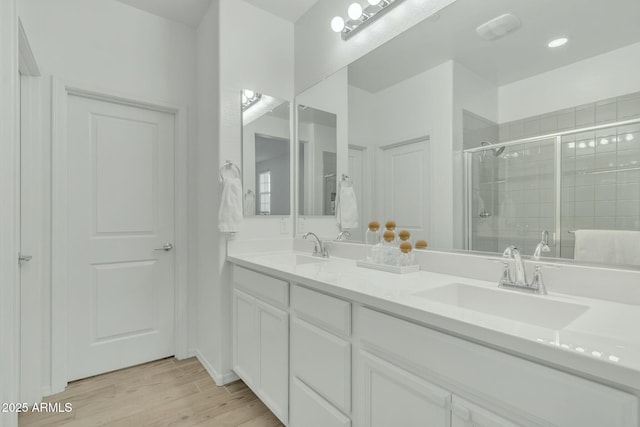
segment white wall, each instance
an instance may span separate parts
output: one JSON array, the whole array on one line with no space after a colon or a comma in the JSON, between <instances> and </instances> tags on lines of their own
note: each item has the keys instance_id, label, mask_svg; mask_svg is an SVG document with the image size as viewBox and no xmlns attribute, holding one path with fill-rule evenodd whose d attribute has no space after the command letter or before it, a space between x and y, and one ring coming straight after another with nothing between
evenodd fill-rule
<instances>
[{"instance_id":1,"label":"white wall","mask_svg":"<svg viewBox=\"0 0 640 427\"><path fill-rule=\"evenodd\" d=\"M318 2L303 16L295 23L295 92L299 93L344 67L379 46L453 2L455 0L407 0L373 24L365 31L359 33L346 42L341 39L340 35L333 32L330 27L331 18L338 15L345 17L347 9L352 0L323 0Z\"/></svg>"},{"instance_id":2,"label":"white wall","mask_svg":"<svg viewBox=\"0 0 640 427\"><path fill-rule=\"evenodd\" d=\"M503 86L499 87L499 123L507 122L618 96L640 91L640 80L637 73L640 68L640 42L566 66Z\"/></svg>"},{"instance_id":3,"label":"white wall","mask_svg":"<svg viewBox=\"0 0 640 427\"><path fill-rule=\"evenodd\" d=\"M267 95L291 102L293 97L293 24L253 6L241 0L220 0L220 87L221 125L219 138L221 160L229 160L241 165L241 115L239 101L239 94L242 89L252 89ZM246 218L237 239L281 237L292 233L292 222L290 218L286 219L285 233L281 235L281 218Z\"/></svg>"},{"instance_id":4,"label":"white wall","mask_svg":"<svg viewBox=\"0 0 640 427\"><path fill-rule=\"evenodd\" d=\"M17 214L18 196L17 186L18 180L18 128L19 124L18 113L18 34L16 0L0 0L0 75L0 149L0 192L2 199L0 206L0 349L0 402L18 402L19 344L19 326L17 322L19 304L18 287L18 271L16 259L18 248L18 218ZM1 412L0 417L0 426L4 427L17 426L17 414Z\"/></svg>"},{"instance_id":5,"label":"white wall","mask_svg":"<svg viewBox=\"0 0 640 427\"><path fill-rule=\"evenodd\" d=\"M55 77L82 87L132 98L187 108L190 158L193 162L192 144L195 133L195 31L187 26L170 21L111 0L19 0L19 13L42 73L44 130L43 155L46 164L51 155L50 110L50 76ZM35 369L42 369L42 385L45 389L50 386L50 315L50 275L44 275L47 279L41 289L43 303L41 325L42 352L27 360ZM33 189L42 192L41 197L50 201L49 183L51 170L47 169L42 189ZM195 331L195 301L192 297L189 301L189 330ZM50 211L45 211L42 216L48 228L45 233L50 236ZM195 332L189 338L189 346L195 346ZM51 255L47 249L45 259L36 261L47 263ZM45 363L37 364L42 356ZM193 184L194 175L188 179Z\"/></svg>"},{"instance_id":6,"label":"white wall","mask_svg":"<svg viewBox=\"0 0 640 427\"><path fill-rule=\"evenodd\" d=\"M231 370L231 280L230 267L226 262L226 238L217 231L217 219L219 199L218 168L226 159L241 165L241 113L239 94L242 89L250 88L271 96L290 101L293 99L293 24L252 6L241 0L214 0L198 29L198 103L199 109L198 142L197 217L198 241L197 246L198 356L217 383L228 382L236 377ZM280 236L280 218L246 218L236 239ZM286 223L285 231L290 235L291 220Z\"/></svg>"},{"instance_id":7,"label":"white wall","mask_svg":"<svg viewBox=\"0 0 640 427\"><path fill-rule=\"evenodd\" d=\"M217 227L218 202L220 194L218 183L219 145L220 110L219 99L219 7L218 0L214 0L202 20L197 31L197 122L196 179L191 183L195 198L195 221L197 234L191 243L195 254L190 260L196 286L197 312L197 356L217 382L221 382L220 366L215 363L220 360L221 351L218 344L223 333L224 319L216 309L220 299L219 293L220 281L217 261L225 252L219 242L220 236Z\"/></svg>"}]
</instances>

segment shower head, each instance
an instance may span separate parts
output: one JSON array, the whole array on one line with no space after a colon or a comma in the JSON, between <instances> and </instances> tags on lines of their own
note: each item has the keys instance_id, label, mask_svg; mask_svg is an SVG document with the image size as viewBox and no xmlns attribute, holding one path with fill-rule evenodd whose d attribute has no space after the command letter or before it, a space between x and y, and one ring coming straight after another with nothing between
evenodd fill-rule
<instances>
[{"instance_id":1,"label":"shower head","mask_svg":"<svg viewBox=\"0 0 640 427\"><path fill-rule=\"evenodd\" d=\"M497 157L501 155L504 151L506 147L504 146L502 146L498 148L494 148L490 149L492 150L495 157ZM491 146L495 144L488 141L482 141L481 144L481 146ZM487 152L485 151L483 151L483 154Z\"/></svg>"}]
</instances>

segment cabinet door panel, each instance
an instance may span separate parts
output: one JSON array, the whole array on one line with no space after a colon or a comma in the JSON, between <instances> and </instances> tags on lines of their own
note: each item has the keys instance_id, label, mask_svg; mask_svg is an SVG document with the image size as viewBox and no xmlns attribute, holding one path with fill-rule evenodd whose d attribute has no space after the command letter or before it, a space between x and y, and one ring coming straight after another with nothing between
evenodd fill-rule
<instances>
[{"instance_id":1,"label":"cabinet door panel","mask_svg":"<svg viewBox=\"0 0 640 427\"><path fill-rule=\"evenodd\" d=\"M481 407L464 400L456 396L453 396L452 409L452 427L467 427L471 426L476 427L523 427L522 425L516 424L501 417Z\"/></svg>"},{"instance_id":2,"label":"cabinet door panel","mask_svg":"<svg viewBox=\"0 0 640 427\"><path fill-rule=\"evenodd\" d=\"M268 407L285 423L287 422L288 394L288 313L261 302L257 300L257 308L260 354L260 393Z\"/></svg>"},{"instance_id":3,"label":"cabinet door panel","mask_svg":"<svg viewBox=\"0 0 640 427\"><path fill-rule=\"evenodd\" d=\"M450 409L451 394L447 391L436 386L394 365L368 353L362 351L359 356L360 382L357 392L361 399L362 419L365 427L387 427L395 425L405 427L449 427L451 422Z\"/></svg>"},{"instance_id":4,"label":"cabinet door panel","mask_svg":"<svg viewBox=\"0 0 640 427\"><path fill-rule=\"evenodd\" d=\"M233 367L235 372L250 386L255 385L258 378L259 361L258 344L258 337L256 327L256 303L254 298L234 288L233 295Z\"/></svg>"},{"instance_id":5,"label":"cabinet door panel","mask_svg":"<svg viewBox=\"0 0 640 427\"><path fill-rule=\"evenodd\" d=\"M291 399L291 411L290 413L291 419L290 427L351 427L351 421L344 415L298 379L294 377L292 380ZM400 424L390 424L388 427L392 425L402 425Z\"/></svg>"},{"instance_id":6,"label":"cabinet door panel","mask_svg":"<svg viewBox=\"0 0 640 427\"><path fill-rule=\"evenodd\" d=\"M351 346L349 342L339 338L298 318L293 317L291 324L291 369L292 375L299 377L302 381L341 410L348 414L351 407Z\"/></svg>"}]
</instances>

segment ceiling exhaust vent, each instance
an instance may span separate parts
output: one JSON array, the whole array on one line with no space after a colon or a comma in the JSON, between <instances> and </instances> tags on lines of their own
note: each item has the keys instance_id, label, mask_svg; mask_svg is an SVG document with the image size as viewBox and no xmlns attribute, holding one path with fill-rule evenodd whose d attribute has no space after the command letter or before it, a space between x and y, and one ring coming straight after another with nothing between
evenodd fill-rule
<instances>
[{"instance_id":1,"label":"ceiling exhaust vent","mask_svg":"<svg viewBox=\"0 0 640 427\"><path fill-rule=\"evenodd\" d=\"M479 36L489 41L496 40L518 29L521 25L521 21L514 15L507 13L491 20L477 27L476 30Z\"/></svg>"}]
</instances>

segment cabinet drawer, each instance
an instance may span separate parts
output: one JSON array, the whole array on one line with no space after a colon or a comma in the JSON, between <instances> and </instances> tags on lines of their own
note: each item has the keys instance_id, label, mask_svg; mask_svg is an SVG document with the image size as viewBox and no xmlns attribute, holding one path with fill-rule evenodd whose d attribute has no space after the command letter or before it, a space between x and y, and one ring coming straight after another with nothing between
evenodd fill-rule
<instances>
[{"instance_id":1,"label":"cabinet drawer","mask_svg":"<svg viewBox=\"0 0 640 427\"><path fill-rule=\"evenodd\" d=\"M298 377L306 384L338 408L346 413L350 413L351 399L351 347L350 343L298 318L291 318L291 338L290 342L291 354L291 374Z\"/></svg>"},{"instance_id":2,"label":"cabinet drawer","mask_svg":"<svg viewBox=\"0 0 640 427\"><path fill-rule=\"evenodd\" d=\"M363 308L358 317L359 333L364 345L386 354L390 359L431 376L445 379L449 382L461 384L471 393L497 405L507 401L511 408L535 423L542 421L560 427L638 427L638 399L630 394L479 345L438 332L425 327L372 310Z\"/></svg>"},{"instance_id":3,"label":"cabinet drawer","mask_svg":"<svg viewBox=\"0 0 640 427\"><path fill-rule=\"evenodd\" d=\"M349 337L351 333L351 304L343 300L310 290L306 288L294 285L291 290L291 304L292 308L298 316L310 322L337 334Z\"/></svg>"},{"instance_id":4,"label":"cabinet drawer","mask_svg":"<svg viewBox=\"0 0 640 427\"><path fill-rule=\"evenodd\" d=\"M233 281L235 286L261 299L272 303L277 306L284 307L288 306L288 282L262 274L240 267L234 265L233 270Z\"/></svg>"},{"instance_id":5,"label":"cabinet drawer","mask_svg":"<svg viewBox=\"0 0 640 427\"><path fill-rule=\"evenodd\" d=\"M290 423L291 427L351 427L351 420L333 407L320 396L304 384L298 379L294 377L292 380L290 418Z\"/></svg>"}]
</instances>

